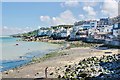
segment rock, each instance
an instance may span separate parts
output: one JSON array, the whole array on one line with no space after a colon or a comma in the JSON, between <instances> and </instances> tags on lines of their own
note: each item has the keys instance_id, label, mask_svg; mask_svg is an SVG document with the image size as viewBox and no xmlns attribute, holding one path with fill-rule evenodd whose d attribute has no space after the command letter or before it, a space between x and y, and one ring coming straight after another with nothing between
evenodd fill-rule
<instances>
[{"instance_id":1,"label":"rock","mask_svg":"<svg viewBox=\"0 0 120 80\"><path fill-rule=\"evenodd\" d=\"M49 74L52 75L53 75L53 71L52 73Z\"/></svg>"},{"instance_id":2,"label":"rock","mask_svg":"<svg viewBox=\"0 0 120 80\"><path fill-rule=\"evenodd\" d=\"M10 74L11 73L15 70L9 70Z\"/></svg>"},{"instance_id":3,"label":"rock","mask_svg":"<svg viewBox=\"0 0 120 80\"><path fill-rule=\"evenodd\" d=\"M78 77L82 77L83 78L87 77L88 74L84 73L80 73L78 76Z\"/></svg>"},{"instance_id":4,"label":"rock","mask_svg":"<svg viewBox=\"0 0 120 80\"><path fill-rule=\"evenodd\" d=\"M3 72L6 74L9 74L9 72L7 71Z\"/></svg>"}]
</instances>

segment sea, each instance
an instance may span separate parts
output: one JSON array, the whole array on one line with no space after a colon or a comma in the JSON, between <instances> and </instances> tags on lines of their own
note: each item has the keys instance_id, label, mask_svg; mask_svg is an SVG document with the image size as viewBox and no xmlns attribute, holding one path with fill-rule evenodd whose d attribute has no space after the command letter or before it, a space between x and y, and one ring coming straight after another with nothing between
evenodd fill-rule
<instances>
[{"instance_id":1,"label":"sea","mask_svg":"<svg viewBox=\"0 0 120 80\"><path fill-rule=\"evenodd\" d=\"M48 43L46 42L30 42L24 41L20 41L19 42L20 38L15 38L7 36L3 36L1 37L0 38L0 52L1 50L0 54L1 52L0 57L0 72L1 72L11 69L19 67L28 63L35 57L41 57L48 53L53 52L51 51L56 51L60 49L60 45Z\"/></svg>"}]
</instances>

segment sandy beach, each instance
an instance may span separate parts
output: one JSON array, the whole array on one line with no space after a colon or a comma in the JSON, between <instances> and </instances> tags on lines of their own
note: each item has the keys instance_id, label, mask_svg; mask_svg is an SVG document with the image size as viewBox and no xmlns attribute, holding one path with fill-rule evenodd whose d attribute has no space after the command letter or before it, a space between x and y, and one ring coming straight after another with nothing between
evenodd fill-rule
<instances>
[{"instance_id":1,"label":"sandy beach","mask_svg":"<svg viewBox=\"0 0 120 80\"><path fill-rule=\"evenodd\" d=\"M49 78L55 78L59 75L57 74L62 74L62 70L63 71L65 66L67 65L71 65L76 64L81 60L85 58L86 58L90 57L95 56L99 57L103 55L110 55L119 53L118 50L120 49L109 49L105 50L93 49L86 47L87 48L83 48L77 47L79 48L74 48L57 51L59 52L57 53L61 52L65 55L61 55L53 57L50 58L45 60L38 63L36 63L25 66L12 70L7 70L9 71L2 72L2 77L5 78L38 78L45 77L45 68L48 67L48 71L47 69L48 75L47 73L48 77ZM105 54L105 52L113 52L110 54Z\"/></svg>"}]
</instances>

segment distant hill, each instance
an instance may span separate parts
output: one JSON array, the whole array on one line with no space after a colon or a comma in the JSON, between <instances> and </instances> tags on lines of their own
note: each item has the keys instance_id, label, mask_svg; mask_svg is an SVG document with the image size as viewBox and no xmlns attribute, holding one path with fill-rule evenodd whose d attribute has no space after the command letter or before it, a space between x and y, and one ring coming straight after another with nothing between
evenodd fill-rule
<instances>
[{"instance_id":1,"label":"distant hill","mask_svg":"<svg viewBox=\"0 0 120 80\"><path fill-rule=\"evenodd\" d=\"M28 37L33 36L37 36L38 32L39 29L25 33L18 34L10 35L13 37Z\"/></svg>"},{"instance_id":2,"label":"distant hill","mask_svg":"<svg viewBox=\"0 0 120 80\"><path fill-rule=\"evenodd\" d=\"M59 25L55 26L52 26L50 27L54 29L62 27L68 29L66 28L70 28L74 26L72 25Z\"/></svg>"},{"instance_id":3,"label":"distant hill","mask_svg":"<svg viewBox=\"0 0 120 80\"><path fill-rule=\"evenodd\" d=\"M13 37L26 37L37 36L38 34L39 29L36 30L25 33L18 34L10 35ZM45 29L49 30L58 28L62 27L68 29L66 28L70 28L74 26L72 25L59 25L57 26L52 26L49 28L43 28L45 27L40 28L41 30L45 30Z\"/></svg>"}]
</instances>

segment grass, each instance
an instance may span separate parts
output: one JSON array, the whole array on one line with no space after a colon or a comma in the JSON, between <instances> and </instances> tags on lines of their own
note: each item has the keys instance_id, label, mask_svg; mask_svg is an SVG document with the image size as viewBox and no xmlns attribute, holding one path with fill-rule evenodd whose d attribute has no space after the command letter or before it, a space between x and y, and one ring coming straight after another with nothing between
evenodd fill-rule
<instances>
[{"instance_id":1,"label":"grass","mask_svg":"<svg viewBox=\"0 0 120 80\"><path fill-rule=\"evenodd\" d=\"M40 58L34 58L33 57L32 62L39 62L47 60L54 57L59 56L68 55L66 53L62 52L52 52L50 53L46 54L42 57Z\"/></svg>"},{"instance_id":2,"label":"grass","mask_svg":"<svg viewBox=\"0 0 120 80\"><path fill-rule=\"evenodd\" d=\"M70 47L72 48L77 47L95 47L100 45L101 44L93 43L87 43L80 41L82 42L78 41L80 42L74 42L70 43Z\"/></svg>"},{"instance_id":3,"label":"grass","mask_svg":"<svg viewBox=\"0 0 120 80\"><path fill-rule=\"evenodd\" d=\"M49 43L56 44L65 44L67 42L63 41L60 41L62 42L51 42Z\"/></svg>"},{"instance_id":4,"label":"grass","mask_svg":"<svg viewBox=\"0 0 120 80\"><path fill-rule=\"evenodd\" d=\"M88 43L80 41L71 41L69 42L52 42L50 43L57 44L62 44L60 45L70 44L70 48L81 47L95 47L100 45L102 44L96 43Z\"/></svg>"}]
</instances>

